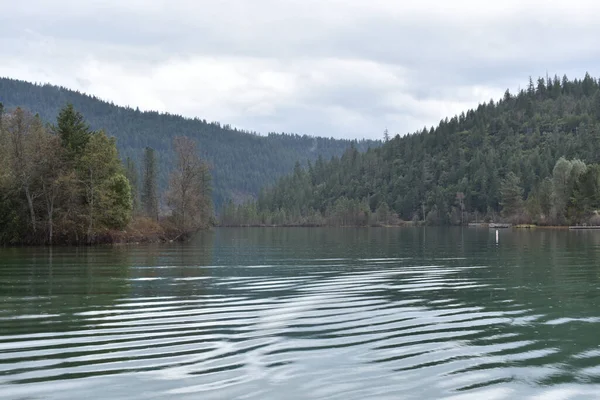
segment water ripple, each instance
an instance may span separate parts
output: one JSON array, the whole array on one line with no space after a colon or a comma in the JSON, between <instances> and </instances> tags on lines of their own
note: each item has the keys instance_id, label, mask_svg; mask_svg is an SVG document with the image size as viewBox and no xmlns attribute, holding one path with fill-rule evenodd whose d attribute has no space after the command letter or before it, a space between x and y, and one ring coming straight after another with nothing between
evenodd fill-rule
<instances>
[{"instance_id":1,"label":"water ripple","mask_svg":"<svg viewBox=\"0 0 600 400\"><path fill-rule=\"evenodd\" d=\"M68 271L54 273L53 291L11 266L11 275L2 279L14 289L1 298L0 323L0 399L37 398L99 398L306 399L424 398L465 399L554 399L593 398L600 386L600 353L595 334L600 315L571 312L585 287L567 291L564 287L538 284L539 278L523 279L532 272L515 267L512 257L501 266L486 265L479 256L467 257L454 255L374 257L349 256L279 257L274 249L269 258L252 259L245 265L237 258L230 264L201 266L174 262L171 252L157 255L164 258L164 265L134 264L124 272L105 263L94 267L90 286L84 289L71 284L73 263L66 263ZM561 281L565 284L591 276L580 270Z\"/></svg>"}]
</instances>

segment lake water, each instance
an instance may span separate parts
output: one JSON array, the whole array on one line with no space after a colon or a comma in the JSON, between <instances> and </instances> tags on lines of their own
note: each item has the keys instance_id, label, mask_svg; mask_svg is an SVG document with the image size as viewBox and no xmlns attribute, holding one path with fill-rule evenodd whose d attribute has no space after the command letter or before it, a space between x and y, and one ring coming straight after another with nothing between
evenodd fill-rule
<instances>
[{"instance_id":1,"label":"lake water","mask_svg":"<svg viewBox=\"0 0 600 400\"><path fill-rule=\"evenodd\" d=\"M0 249L0 399L363 399L547 399L596 398L600 393L600 231L500 231L498 244L493 230L469 228L337 229L251 229L217 229L185 244L84 248L38 248Z\"/></svg>"}]
</instances>

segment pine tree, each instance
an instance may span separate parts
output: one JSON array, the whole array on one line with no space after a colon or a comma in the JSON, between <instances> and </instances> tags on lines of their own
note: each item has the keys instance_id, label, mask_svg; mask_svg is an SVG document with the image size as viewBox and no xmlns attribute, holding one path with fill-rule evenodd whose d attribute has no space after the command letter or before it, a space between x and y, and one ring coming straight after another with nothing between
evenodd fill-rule
<instances>
[{"instance_id":1,"label":"pine tree","mask_svg":"<svg viewBox=\"0 0 600 400\"><path fill-rule=\"evenodd\" d=\"M575 222L584 222L585 218L596 212L600 207L600 165L592 165L585 170L578 178L574 185L573 192L569 204L569 215L577 221Z\"/></svg>"},{"instance_id":2,"label":"pine tree","mask_svg":"<svg viewBox=\"0 0 600 400\"><path fill-rule=\"evenodd\" d=\"M562 93L564 94L568 94L569 92L569 81L567 76L565 75L564 74L562 80L561 85Z\"/></svg>"},{"instance_id":3,"label":"pine tree","mask_svg":"<svg viewBox=\"0 0 600 400\"><path fill-rule=\"evenodd\" d=\"M108 137L104 132L100 131L91 137L84 149L79 164L79 181L83 183L85 197L87 228L87 237L89 242L93 241L93 236L96 231L103 228L121 229L129 223L131 216L132 206L131 191L128 180L123 173L123 168L119 158L115 139Z\"/></svg>"},{"instance_id":4,"label":"pine tree","mask_svg":"<svg viewBox=\"0 0 600 400\"><path fill-rule=\"evenodd\" d=\"M143 170L143 184L141 198L144 212L146 216L158 220L159 202L158 198L157 165L155 150L147 146L144 151Z\"/></svg>"},{"instance_id":5,"label":"pine tree","mask_svg":"<svg viewBox=\"0 0 600 400\"><path fill-rule=\"evenodd\" d=\"M527 94L531 97L533 97L535 94L535 88L532 77L530 75L529 79L529 83L527 89Z\"/></svg>"},{"instance_id":6,"label":"pine tree","mask_svg":"<svg viewBox=\"0 0 600 400\"><path fill-rule=\"evenodd\" d=\"M67 151L72 158L80 155L89 140L91 132L89 125L85 121L83 116L75 110L72 104L69 104L61 110L57 117L57 123L54 129L55 133L61 138L62 145Z\"/></svg>"},{"instance_id":7,"label":"pine tree","mask_svg":"<svg viewBox=\"0 0 600 400\"><path fill-rule=\"evenodd\" d=\"M386 128L384 131L384 141L387 142L390 140L390 137L388 129Z\"/></svg>"},{"instance_id":8,"label":"pine tree","mask_svg":"<svg viewBox=\"0 0 600 400\"><path fill-rule=\"evenodd\" d=\"M511 171L502 182L500 188L502 212L505 217L509 217L517 215L521 213L523 209L523 190L520 179Z\"/></svg>"},{"instance_id":9,"label":"pine tree","mask_svg":"<svg viewBox=\"0 0 600 400\"><path fill-rule=\"evenodd\" d=\"M131 188L131 192L133 201L133 213L135 214L139 213L140 209L140 199L139 186L138 171L134 161L129 157L127 157L125 165L125 174L129 182Z\"/></svg>"}]
</instances>

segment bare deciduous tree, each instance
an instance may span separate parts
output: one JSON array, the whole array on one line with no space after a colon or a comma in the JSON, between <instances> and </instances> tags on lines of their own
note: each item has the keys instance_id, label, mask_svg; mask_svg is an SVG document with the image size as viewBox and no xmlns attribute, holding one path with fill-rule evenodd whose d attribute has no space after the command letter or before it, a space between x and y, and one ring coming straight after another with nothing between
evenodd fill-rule
<instances>
[{"instance_id":1,"label":"bare deciduous tree","mask_svg":"<svg viewBox=\"0 0 600 400\"><path fill-rule=\"evenodd\" d=\"M19 108L17 108L5 121L7 131L11 147L12 168L17 182L25 194L29 210L31 227L34 233L36 232L36 217L34 201L40 194L33 190L33 182L35 178L35 154L34 141L30 139L35 130L39 130L44 129L40 120L29 113Z\"/></svg>"},{"instance_id":2,"label":"bare deciduous tree","mask_svg":"<svg viewBox=\"0 0 600 400\"><path fill-rule=\"evenodd\" d=\"M212 213L210 196L210 181L207 164L199 157L195 141L187 137L175 137L174 142L174 148L178 158L175 170L171 176L168 195L167 196L168 204L172 209L174 219L178 229L182 232L194 231L210 223L210 218Z\"/></svg>"}]
</instances>

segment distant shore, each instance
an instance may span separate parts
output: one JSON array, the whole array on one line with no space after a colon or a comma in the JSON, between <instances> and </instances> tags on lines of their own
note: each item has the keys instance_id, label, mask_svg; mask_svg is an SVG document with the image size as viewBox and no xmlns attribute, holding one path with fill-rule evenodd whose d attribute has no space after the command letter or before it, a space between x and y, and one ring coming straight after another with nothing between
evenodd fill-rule
<instances>
[{"instance_id":1,"label":"distant shore","mask_svg":"<svg viewBox=\"0 0 600 400\"><path fill-rule=\"evenodd\" d=\"M556 230L600 230L600 226L580 226L558 225L549 225L519 224L515 225L509 224L497 224L498 226L488 223L476 223L465 225L429 225L419 222L405 222L400 224L386 225L382 224L366 225L329 225L307 224L254 224L232 225L217 225L217 227L224 228L391 228L414 227L428 227L426 226L437 227L443 226L454 227L478 228L485 229L533 229Z\"/></svg>"}]
</instances>

